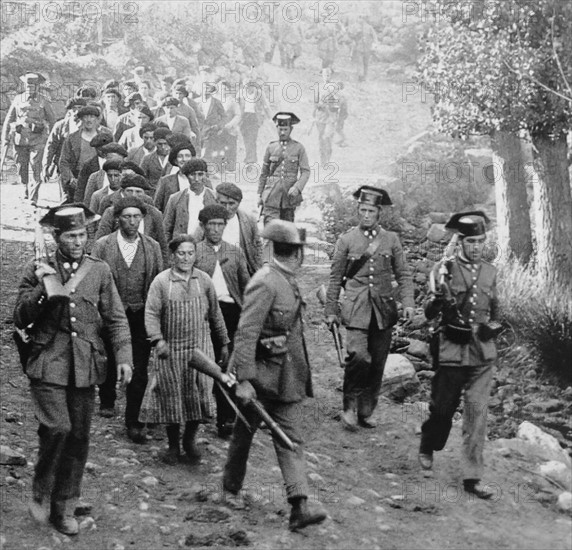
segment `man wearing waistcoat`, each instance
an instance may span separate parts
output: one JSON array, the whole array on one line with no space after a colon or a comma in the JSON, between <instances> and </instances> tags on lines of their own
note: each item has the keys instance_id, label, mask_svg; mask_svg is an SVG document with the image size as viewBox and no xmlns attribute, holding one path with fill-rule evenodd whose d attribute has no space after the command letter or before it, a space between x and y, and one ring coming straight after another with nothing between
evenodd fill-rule
<instances>
[{"instance_id":1,"label":"man wearing waistcoat","mask_svg":"<svg viewBox=\"0 0 572 550\"><path fill-rule=\"evenodd\" d=\"M386 361L389 351L393 327L398 319L398 310L393 294L392 282L394 277L397 282L405 318L412 319L414 314L413 285L398 235L382 228L380 224L382 209L392 204L388 194L385 190L369 186L362 186L353 195L359 202L357 212L359 225L341 235L335 246L325 309L326 321L329 326L341 323L347 328L346 356L343 389L343 411L341 417L342 424L348 431L356 431L358 426L375 429L376 425L371 417L377 405ZM338 301L342 286L346 290L340 304Z\"/></svg>"},{"instance_id":2,"label":"man wearing waistcoat","mask_svg":"<svg viewBox=\"0 0 572 550\"><path fill-rule=\"evenodd\" d=\"M496 281L497 269L483 258L488 219L482 211L454 214L445 227L457 233L460 245L453 256L437 263L431 272L429 293L425 308L425 315L430 320L439 318L439 325L436 343L438 347L433 359L437 361L435 376L432 381L432 391L428 419L423 423L419 459L422 469L428 470L432 468L434 451L441 451L446 444L452 425L452 419L464 391L462 471L465 491L486 500L495 494L485 485L481 484L483 469L483 450L486 433L488 403L497 355L495 337L500 326L497 322L498 302ZM464 325L468 333L466 338L461 338L454 326Z\"/></svg>"},{"instance_id":3,"label":"man wearing waistcoat","mask_svg":"<svg viewBox=\"0 0 572 550\"><path fill-rule=\"evenodd\" d=\"M37 523L47 523L48 518L61 533L76 535L79 529L74 513L77 501L80 496L83 473L88 454L90 426L95 396L95 385L104 381L106 374L106 360L102 334L104 330L111 343L117 362L118 379L130 383L132 362L129 326L108 264L84 254L87 241L87 225L97 220L97 216L81 204L53 207L39 223L52 228L58 249L50 263L32 262L26 267L20 286L14 313L15 327L26 330L30 338L29 353L24 370L30 381L30 387L35 413L39 421L39 452L35 468L29 512Z\"/></svg>"},{"instance_id":4,"label":"man wearing waistcoat","mask_svg":"<svg viewBox=\"0 0 572 550\"><path fill-rule=\"evenodd\" d=\"M136 443L144 443L146 439L143 432L143 425L138 421L139 411L147 382L147 369L151 346L147 339L144 322L144 309L149 287L156 275L163 270L162 252L157 241L139 232L139 225L146 213L147 207L140 199L133 197L126 197L117 201L113 207L115 216L119 219L119 230L99 239L94 245L91 255L104 261L109 265L123 305L131 333L133 361L133 378L127 390L126 399L125 421L129 438ZM109 390L113 393L113 388L104 387L104 393ZM112 394L109 401L116 400Z\"/></svg>"}]
</instances>

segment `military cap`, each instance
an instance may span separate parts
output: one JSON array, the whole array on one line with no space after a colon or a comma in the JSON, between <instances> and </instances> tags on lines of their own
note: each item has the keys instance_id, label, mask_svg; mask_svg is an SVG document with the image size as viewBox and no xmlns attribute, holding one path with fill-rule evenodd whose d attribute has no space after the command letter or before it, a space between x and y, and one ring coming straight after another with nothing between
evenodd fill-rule
<instances>
[{"instance_id":1,"label":"military cap","mask_svg":"<svg viewBox=\"0 0 572 550\"><path fill-rule=\"evenodd\" d=\"M108 154L113 153L120 155L125 158L128 154L128 151L124 147L119 144L115 142L108 142L101 147L101 152L103 156ZM108 133L104 135L109 135Z\"/></svg>"},{"instance_id":2,"label":"military cap","mask_svg":"<svg viewBox=\"0 0 572 550\"><path fill-rule=\"evenodd\" d=\"M101 132L94 136L89 143L90 146L94 148L101 148L106 145L113 143L113 136L108 132Z\"/></svg>"},{"instance_id":3,"label":"military cap","mask_svg":"<svg viewBox=\"0 0 572 550\"><path fill-rule=\"evenodd\" d=\"M100 110L96 107L92 105L85 105L79 109L76 115L78 119L80 119L86 116L94 116L99 117L101 114Z\"/></svg>"},{"instance_id":4,"label":"military cap","mask_svg":"<svg viewBox=\"0 0 572 550\"><path fill-rule=\"evenodd\" d=\"M130 173L124 173L121 177L120 187L124 189L131 187L136 187L145 190L150 190L151 188L148 183L145 177L137 173L134 174ZM125 169L124 162L122 168Z\"/></svg>"},{"instance_id":5,"label":"military cap","mask_svg":"<svg viewBox=\"0 0 572 550\"><path fill-rule=\"evenodd\" d=\"M264 228L261 234L261 236L274 242L294 245L299 246L304 246L306 241L306 230L302 228L298 228L293 222L275 219L270 221Z\"/></svg>"},{"instance_id":6,"label":"military cap","mask_svg":"<svg viewBox=\"0 0 572 550\"><path fill-rule=\"evenodd\" d=\"M89 224L99 220L100 216L91 211L88 207L81 203L73 203L58 206L51 208L48 212L40 221L40 225L52 228L61 232L73 231L84 228Z\"/></svg>"},{"instance_id":7,"label":"military cap","mask_svg":"<svg viewBox=\"0 0 572 550\"><path fill-rule=\"evenodd\" d=\"M118 89L113 87L107 87L102 90L102 96L108 94L115 94L119 101L122 99L122 96Z\"/></svg>"},{"instance_id":8,"label":"military cap","mask_svg":"<svg viewBox=\"0 0 572 550\"><path fill-rule=\"evenodd\" d=\"M181 93L186 97L188 97L189 93L185 85L179 85L174 88L175 93L176 92Z\"/></svg>"},{"instance_id":9,"label":"military cap","mask_svg":"<svg viewBox=\"0 0 572 550\"><path fill-rule=\"evenodd\" d=\"M143 99L140 93L138 92L133 92L127 96L124 101L124 106L129 107L136 101L143 101Z\"/></svg>"},{"instance_id":10,"label":"military cap","mask_svg":"<svg viewBox=\"0 0 572 550\"><path fill-rule=\"evenodd\" d=\"M172 134L172 131L167 127L159 126L161 127L157 127L154 131L153 137L156 141L161 139L165 139Z\"/></svg>"},{"instance_id":11,"label":"military cap","mask_svg":"<svg viewBox=\"0 0 572 550\"><path fill-rule=\"evenodd\" d=\"M228 220L228 213L226 209L222 205L216 204L210 204L202 209L199 213L198 216L199 221L204 224L213 219L219 219Z\"/></svg>"},{"instance_id":12,"label":"military cap","mask_svg":"<svg viewBox=\"0 0 572 550\"><path fill-rule=\"evenodd\" d=\"M74 109L72 108L86 106L87 104L85 98L81 98L73 97L67 101L65 108L67 110Z\"/></svg>"},{"instance_id":13,"label":"military cap","mask_svg":"<svg viewBox=\"0 0 572 550\"><path fill-rule=\"evenodd\" d=\"M216 188L216 192L220 194L228 197L239 202L242 201L243 194L240 188L236 185L229 182L219 184Z\"/></svg>"},{"instance_id":14,"label":"military cap","mask_svg":"<svg viewBox=\"0 0 572 550\"><path fill-rule=\"evenodd\" d=\"M179 101L177 98L171 97L167 97L163 102L163 106L166 107L171 106L175 106L175 107L179 105Z\"/></svg>"},{"instance_id":15,"label":"military cap","mask_svg":"<svg viewBox=\"0 0 572 550\"><path fill-rule=\"evenodd\" d=\"M39 73L30 72L24 74L19 77L20 80L26 84L33 84L37 85L41 84L46 81L45 77Z\"/></svg>"},{"instance_id":16,"label":"military cap","mask_svg":"<svg viewBox=\"0 0 572 550\"><path fill-rule=\"evenodd\" d=\"M144 177L146 175L145 174L142 169L139 165L132 161L124 160L121 165L121 169L122 171L129 170L135 173L136 174Z\"/></svg>"},{"instance_id":17,"label":"military cap","mask_svg":"<svg viewBox=\"0 0 572 550\"><path fill-rule=\"evenodd\" d=\"M147 209L143 201L137 197L131 196L123 197L116 201L113 206L113 212L115 217L119 217L126 208L136 208L140 210L144 217L147 213Z\"/></svg>"},{"instance_id":18,"label":"military cap","mask_svg":"<svg viewBox=\"0 0 572 550\"><path fill-rule=\"evenodd\" d=\"M108 170L112 170L121 171L122 160L108 160L106 161L105 161L102 167L102 170L107 172Z\"/></svg>"},{"instance_id":19,"label":"military cap","mask_svg":"<svg viewBox=\"0 0 572 550\"><path fill-rule=\"evenodd\" d=\"M294 113L288 112L277 112L272 119L276 124L278 126L286 126L298 124L300 120Z\"/></svg>"},{"instance_id":20,"label":"military cap","mask_svg":"<svg viewBox=\"0 0 572 550\"><path fill-rule=\"evenodd\" d=\"M191 152L191 156L196 156L196 152L193 144L189 141L187 137L185 136L186 141L181 141L175 142L175 144L171 146L171 150L169 154L168 160L170 164L174 166L178 166L176 158L179 153L183 150L188 150ZM171 134L167 140L169 143L174 134Z\"/></svg>"},{"instance_id":21,"label":"military cap","mask_svg":"<svg viewBox=\"0 0 572 550\"><path fill-rule=\"evenodd\" d=\"M366 204L373 206L380 206L391 205L393 204L386 190L368 185L363 185L358 190L353 193L353 197L357 199L359 203Z\"/></svg>"},{"instance_id":22,"label":"military cap","mask_svg":"<svg viewBox=\"0 0 572 550\"><path fill-rule=\"evenodd\" d=\"M184 163L180 170L182 174L187 175L200 171L204 172L208 172L208 166L205 160L201 158L192 158L192 159Z\"/></svg>"},{"instance_id":23,"label":"military cap","mask_svg":"<svg viewBox=\"0 0 572 550\"><path fill-rule=\"evenodd\" d=\"M139 136L142 137L144 133L149 132L153 132L153 135L157 127L152 123L147 123L142 126L139 131Z\"/></svg>"},{"instance_id":24,"label":"military cap","mask_svg":"<svg viewBox=\"0 0 572 550\"><path fill-rule=\"evenodd\" d=\"M490 220L483 211L471 211L453 214L445 226L445 228L456 232L463 237L486 235L486 228Z\"/></svg>"}]
</instances>

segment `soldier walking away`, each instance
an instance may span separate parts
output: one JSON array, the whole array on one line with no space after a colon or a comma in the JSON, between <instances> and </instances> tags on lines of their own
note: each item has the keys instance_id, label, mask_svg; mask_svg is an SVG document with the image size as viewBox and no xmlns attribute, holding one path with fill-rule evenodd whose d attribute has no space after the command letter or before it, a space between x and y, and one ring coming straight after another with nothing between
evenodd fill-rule
<instances>
[{"instance_id":1,"label":"soldier walking away","mask_svg":"<svg viewBox=\"0 0 572 550\"><path fill-rule=\"evenodd\" d=\"M29 512L36 522L47 523L48 519L65 535L76 535L79 529L74 513L77 501L80 496L83 472L88 455L90 426L95 396L95 385L104 381L106 374L106 361L102 333L104 329L112 344L118 364L118 379L128 384L133 374L129 325L109 267L106 263L85 254L87 235L86 226L99 218L83 205L72 204L52 208L39 223L53 229L57 250L51 263L32 262L26 267L20 286L14 313L15 327L27 330L30 337L29 354L25 366L36 416L39 421L39 452L35 468Z\"/></svg>"},{"instance_id":2,"label":"soldier walking away","mask_svg":"<svg viewBox=\"0 0 572 550\"><path fill-rule=\"evenodd\" d=\"M289 524L292 531L323 521L326 517L324 510L312 510L308 508L309 489L305 471L300 408L305 397L313 397L311 375L302 324L304 302L295 277L303 262L305 234L289 221L273 220L265 228L261 236L273 241L275 261L262 267L252 278L245 291L242 313L235 337L234 350L229 367L230 372L235 372L238 383L235 396L245 405L245 415L252 431L241 421L236 421L223 475L222 500L232 503L236 499L243 485L249 452L255 432L260 422L257 412L247 405L257 397L273 419L297 447L294 451L288 448L274 436L274 446L284 481L288 501L292 507Z\"/></svg>"},{"instance_id":3,"label":"soldier walking away","mask_svg":"<svg viewBox=\"0 0 572 550\"><path fill-rule=\"evenodd\" d=\"M393 326L398 321L398 308L393 296L392 280L394 276L398 285L405 318L410 321L414 315L413 284L398 235L382 228L380 224L382 208L392 204L389 195L385 190L369 186L362 186L353 195L358 201L357 215L360 224L342 235L335 245L325 309L326 321L329 326L342 323L347 329L346 355L343 388L343 411L341 418L343 426L350 431L356 431L358 427L375 428L375 424L371 417L377 405L384 369L390 346ZM338 301L341 288L346 289L340 305Z\"/></svg>"},{"instance_id":4,"label":"soldier walking away","mask_svg":"<svg viewBox=\"0 0 572 550\"><path fill-rule=\"evenodd\" d=\"M278 112L273 118L277 128L279 140L270 142L265 152L258 189L259 199L258 206L261 206L265 225L274 219L279 219L293 222L295 210L303 201L302 192L310 176L310 167L306 151L303 145L291 138L293 125L298 124L301 120L292 112Z\"/></svg>"},{"instance_id":5,"label":"soldier walking away","mask_svg":"<svg viewBox=\"0 0 572 550\"><path fill-rule=\"evenodd\" d=\"M432 343L436 372L432 382L432 391L428 419L423 423L419 459L422 469L428 470L432 468L434 451L443 450L451 429L453 417L464 391L462 469L465 491L487 500L495 494L481 480L483 469L483 450L486 433L488 403L497 355L495 340L502 326L498 323L497 270L493 265L483 259L483 250L485 245L487 217L482 211L454 214L445 227L457 233L460 244L455 254L438 262L430 274L430 290L424 313L428 319L438 319L439 326Z\"/></svg>"},{"instance_id":6,"label":"soldier walking away","mask_svg":"<svg viewBox=\"0 0 572 550\"><path fill-rule=\"evenodd\" d=\"M2 169L11 138L13 139L20 180L25 188L25 197L36 202L41 180L41 166L44 148L51 129L55 121L55 115L48 97L40 93L40 85L46 80L40 73L26 73L19 78L25 85L25 91L15 97L8 111L2 130L2 139L0 169ZM31 185L29 181L29 170L31 166L33 175Z\"/></svg>"}]
</instances>

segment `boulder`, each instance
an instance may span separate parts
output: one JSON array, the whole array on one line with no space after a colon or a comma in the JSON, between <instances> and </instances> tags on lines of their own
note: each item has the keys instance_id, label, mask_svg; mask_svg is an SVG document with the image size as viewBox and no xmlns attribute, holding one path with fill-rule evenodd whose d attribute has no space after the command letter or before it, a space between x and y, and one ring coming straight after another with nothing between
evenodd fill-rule
<instances>
[{"instance_id":1,"label":"boulder","mask_svg":"<svg viewBox=\"0 0 572 550\"><path fill-rule=\"evenodd\" d=\"M410 339L410 343L406 353L424 360L429 357L429 347L427 343L423 341L414 339Z\"/></svg>"},{"instance_id":2,"label":"boulder","mask_svg":"<svg viewBox=\"0 0 572 550\"><path fill-rule=\"evenodd\" d=\"M524 421L519 426L517 432L517 438L523 441L531 443L540 447L551 455L554 459L564 463L569 467L572 465L572 462L568 454L560 445L557 439L553 436L545 432L537 426L528 421Z\"/></svg>"},{"instance_id":3,"label":"boulder","mask_svg":"<svg viewBox=\"0 0 572 550\"><path fill-rule=\"evenodd\" d=\"M557 501L557 506L559 511L569 513L572 511L572 493L567 491L560 494Z\"/></svg>"},{"instance_id":4,"label":"boulder","mask_svg":"<svg viewBox=\"0 0 572 550\"><path fill-rule=\"evenodd\" d=\"M27 461L25 457L16 451L5 445L0 445L0 464L4 465L21 466L27 466Z\"/></svg>"},{"instance_id":5,"label":"boulder","mask_svg":"<svg viewBox=\"0 0 572 550\"><path fill-rule=\"evenodd\" d=\"M401 401L408 395L415 393L420 384L416 374L415 369L411 361L402 355L398 354L389 354L387 360L381 389L381 393L390 397L395 400Z\"/></svg>"},{"instance_id":6,"label":"boulder","mask_svg":"<svg viewBox=\"0 0 572 550\"><path fill-rule=\"evenodd\" d=\"M427 239L431 242L440 243L449 241L450 236L449 230L445 229L445 224L437 224L433 223L427 233Z\"/></svg>"},{"instance_id":7,"label":"boulder","mask_svg":"<svg viewBox=\"0 0 572 550\"><path fill-rule=\"evenodd\" d=\"M572 471L562 462L553 460L544 463L539 466L539 472L562 485L565 488L572 489Z\"/></svg>"}]
</instances>

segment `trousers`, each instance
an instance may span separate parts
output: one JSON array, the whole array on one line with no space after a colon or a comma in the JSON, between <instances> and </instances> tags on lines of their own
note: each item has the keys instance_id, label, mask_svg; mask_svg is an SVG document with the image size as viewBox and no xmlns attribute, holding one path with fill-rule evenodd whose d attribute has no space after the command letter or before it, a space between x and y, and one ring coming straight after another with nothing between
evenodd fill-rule
<instances>
[{"instance_id":1,"label":"trousers","mask_svg":"<svg viewBox=\"0 0 572 550\"><path fill-rule=\"evenodd\" d=\"M454 367L440 366L432 381L432 388L428 419L422 425L420 452L427 454L443 449L448 439L452 425L452 421L464 390L463 424L462 431L463 444L462 455L462 471L464 479L479 480L482 476L484 466L483 461L483 452L487 422L488 403L493 377L493 364L481 366L469 367Z\"/></svg>"},{"instance_id":2,"label":"trousers","mask_svg":"<svg viewBox=\"0 0 572 550\"><path fill-rule=\"evenodd\" d=\"M258 116L256 113L252 113L244 112L240 125L240 130L243 138L245 149L245 157L244 162L247 163L257 163L257 141L259 129Z\"/></svg>"},{"instance_id":3,"label":"trousers","mask_svg":"<svg viewBox=\"0 0 572 550\"><path fill-rule=\"evenodd\" d=\"M289 500L300 497L308 497L309 489L305 471L305 460L303 455L301 431L302 403L286 403L264 400L262 404L270 415L292 441L299 446L295 452L285 447L273 436L274 447L284 482L286 495ZM238 419L235 424L224 470L223 481L223 488L236 494L242 489L245 476L249 453L254 435L260 423L260 419L256 411L247 406L244 410L244 414L252 429L251 433L243 422Z\"/></svg>"},{"instance_id":4,"label":"trousers","mask_svg":"<svg viewBox=\"0 0 572 550\"><path fill-rule=\"evenodd\" d=\"M58 502L80 497L82 479L89 448L89 435L93 411L95 391L94 386L86 388L78 388L71 386L60 386L33 380L31 384L31 394L36 416L39 421L39 449L38 458L35 468L32 489L34 499L39 502L45 501Z\"/></svg>"},{"instance_id":5,"label":"trousers","mask_svg":"<svg viewBox=\"0 0 572 550\"><path fill-rule=\"evenodd\" d=\"M346 347L347 355L345 361L344 379L343 383L344 411L348 408L350 402L357 402L357 411L359 416L368 417L373 413L377 405L385 366L391 343L392 328L379 329L373 313L368 330L348 328Z\"/></svg>"}]
</instances>

